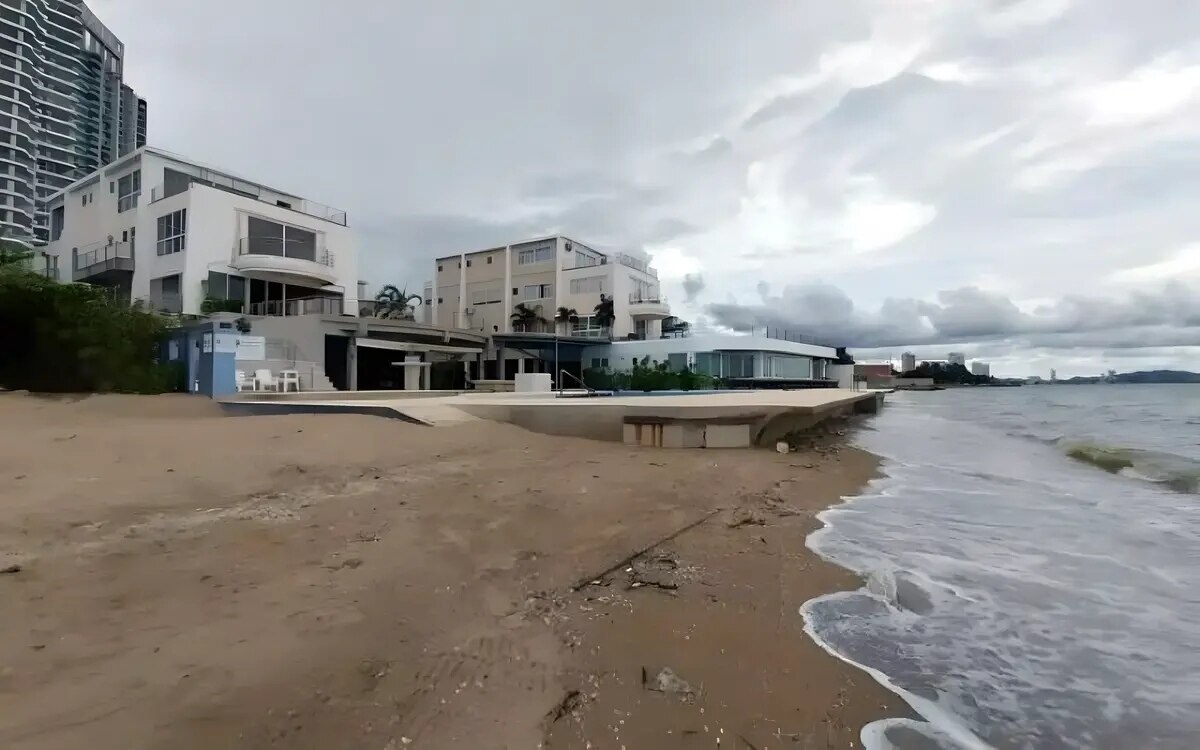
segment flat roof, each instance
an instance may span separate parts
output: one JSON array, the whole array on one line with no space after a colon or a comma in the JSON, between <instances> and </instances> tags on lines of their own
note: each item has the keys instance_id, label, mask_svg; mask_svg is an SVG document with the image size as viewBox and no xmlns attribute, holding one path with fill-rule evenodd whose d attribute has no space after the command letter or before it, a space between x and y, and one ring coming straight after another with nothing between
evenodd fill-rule
<instances>
[{"instance_id":1,"label":"flat roof","mask_svg":"<svg viewBox=\"0 0 1200 750\"><path fill-rule=\"evenodd\" d=\"M553 234L545 236L537 237L504 244L495 245L484 249L465 251L437 257L436 261L452 260L459 257L470 256L502 251L506 248L560 238L580 245L590 251L607 257L610 253L596 249L571 237L561 234Z\"/></svg>"},{"instance_id":2,"label":"flat roof","mask_svg":"<svg viewBox=\"0 0 1200 750\"><path fill-rule=\"evenodd\" d=\"M134 162L140 160L143 154L150 153L165 159L208 171L276 193L302 201L310 200L294 192L273 187L261 181L247 178L229 170L196 160L154 146L143 146L92 172L47 197L46 203L86 186L103 174L110 174L124 169ZM340 211L334 207L328 206L329 208Z\"/></svg>"}]
</instances>

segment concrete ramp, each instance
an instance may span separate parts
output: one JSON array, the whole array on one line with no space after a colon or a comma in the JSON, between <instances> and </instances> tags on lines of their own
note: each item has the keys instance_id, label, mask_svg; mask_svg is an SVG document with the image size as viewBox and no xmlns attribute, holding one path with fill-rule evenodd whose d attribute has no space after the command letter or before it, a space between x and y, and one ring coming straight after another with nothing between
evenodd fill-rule
<instances>
[{"instance_id":1,"label":"concrete ramp","mask_svg":"<svg viewBox=\"0 0 1200 750\"><path fill-rule=\"evenodd\" d=\"M389 402L387 406L413 421L432 426L443 426L482 421L477 417L473 416L459 409L444 403L424 402L414 400L413 402L397 401Z\"/></svg>"}]
</instances>

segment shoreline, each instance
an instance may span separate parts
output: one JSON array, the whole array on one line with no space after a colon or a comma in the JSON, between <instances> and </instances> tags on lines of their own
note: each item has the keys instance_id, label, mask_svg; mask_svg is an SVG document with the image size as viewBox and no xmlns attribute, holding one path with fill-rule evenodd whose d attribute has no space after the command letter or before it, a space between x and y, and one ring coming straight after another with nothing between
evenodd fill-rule
<instances>
[{"instance_id":1,"label":"shoreline","mask_svg":"<svg viewBox=\"0 0 1200 750\"><path fill-rule=\"evenodd\" d=\"M78 401L0 394L1 563L22 566L0 580L10 607L0 642L0 745L26 750L55 747L555 747L721 747L860 746L859 731L873 720L911 714L902 700L807 636L799 606L819 595L862 586L860 577L823 560L804 544L820 512L862 489L878 468L871 454L821 440L798 453L653 450L539 435L495 423L433 429L358 415L223 417L191 397L90 397Z\"/></svg>"}]
</instances>

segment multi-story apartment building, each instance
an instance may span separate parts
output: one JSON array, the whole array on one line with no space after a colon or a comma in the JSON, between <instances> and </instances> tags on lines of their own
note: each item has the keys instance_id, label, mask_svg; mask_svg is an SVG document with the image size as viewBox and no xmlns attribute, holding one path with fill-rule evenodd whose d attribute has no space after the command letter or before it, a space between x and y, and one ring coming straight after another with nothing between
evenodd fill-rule
<instances>
[{"instance_id":1,"label":"multi-story apartment building","mask_svg":"<svg viewBox=\"0 0 1200 750\"><path fill-rule=\"evenodd\" d=\"M660 291L658 276L645 256L634 253L603 253L562 235L437 258L435 280L426 284L429 322L438 326L479 331L490 335L516 332L543 333L556 331L566 336L623 339L658 339L663 319L670 317L670 308ZM607 327L595 313L603 297L612 301L613 320ZM560 306L576 311L578 318L574 323L555 324L555 316ZM536 317L524 323L512 319L518 303L535 312Z\"/></svg>"},{"instance_id":2,"label":"multi-story apartment building","mask_svg":"<svg viewBox=\"0 0 1200 750\"><path fill-rule=\"evenodd\" d=\"M147 105L123 81L124 44L94 16L82 0L0 0L0 224L12 238L43 244L49 240L49 216L44 204L46 199L83 176L145 144Z\"/></svg>"},{"instance_id":3,"label":"multi-story apartment building","mask_svg":"<svg viewBox=\"0 0 1200 750\"><path fill-rule=\"evenodd\" d=\"M76 281L111 287L123 298L144 303L157 310L195 314L213 306L254 315L357 314L357 255L346 213L155 148L144 147L54 193L46 202L50 217L50 240L39 263L46 274L65 282Z\"/></svg>"},{"instance_id":4,"label":"multi-story apartment building","mask_svg":"<svg viewBox=\"0 0 1200 750\"><path fill-rule=\"evenodd\" d=\"M906 373L911 372L916 369L917 361L915 354L911 352L903 352L901 359L901 373Z\"/></svg>"},{"instance_id":5,"label":"multi-story apartment building","mask_svg":"<svg viewBox=\"0 0 1200 750\"><path fill-rule=\"evenodd\" d=\"M986 377L990 376L990 364L978 360L974 360L971 365L971 371L973 375Z\"/></svg>"}]
</instances>

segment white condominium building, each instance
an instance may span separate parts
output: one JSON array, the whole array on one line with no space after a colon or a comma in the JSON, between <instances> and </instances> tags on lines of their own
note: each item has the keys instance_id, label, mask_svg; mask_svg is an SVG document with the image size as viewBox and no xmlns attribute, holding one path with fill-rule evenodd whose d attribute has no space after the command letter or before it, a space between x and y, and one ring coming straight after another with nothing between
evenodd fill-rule
<instances>
[{"instance_id":1,"label":"white condominium building","mask_svg":"<svg viewBox=\"0 0 1200 750\"><path fill-rule=\"evenodd\" d=\"M215 309L254 315L357 314L357 255L346 213L155 148L144 147L54 193L46 202L50 223L49 242L37 264L42 272L63 282L83 282L111 287L122 297L167 312L197 314Z\"/></svg>"},{"instance_id":2,"label":"white condominium building","mask_svg":"<svg viewBox=\"0 0 1200 750\"><path fill-rule=\"evenodd\" d=\"M603 253L561 235L437 258L435 280L426 284L426 322L443 327L471 330L489 334L558 332L566 336L623 340L659 339L662 321L670 316L670 308L660 291L657 273L643 254L627 252ZM603 297L612 301L611 331L595 313ZM556 311L564 307L576 311L577 321L555 323ZM530 311L525 320L514 320L513 314Z\"/></svg>"}]
</instances>

